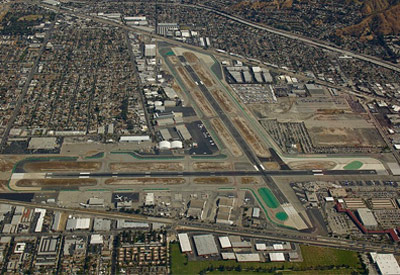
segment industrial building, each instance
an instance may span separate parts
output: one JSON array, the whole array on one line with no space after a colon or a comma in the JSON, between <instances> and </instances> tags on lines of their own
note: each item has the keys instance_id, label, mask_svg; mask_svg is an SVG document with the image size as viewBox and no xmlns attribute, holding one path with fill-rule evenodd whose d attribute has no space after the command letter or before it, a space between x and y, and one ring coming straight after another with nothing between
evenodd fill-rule
<instances>
[{"instance_id":1,"label":"industrial building","mask_svg":"<svg viewBox=\"0 0 400 275\"><path fill-rule=\"evenodd\" d=\"M181 252L184 253L188 253L186 252L192 253L192 249L189 238L187 233L181 233L177 235L180 243Z\"/></svg>"},{"instance_id":2,"label":"industrial building","mask_svg":"<svg viewBox=\"0 0 400 275\"><path fill-rule=\"evenodd\" d=\"M93 226L93 230L96 231L109 231L111 228L111 220L104 219L100 218L95 218L94 221Z\"/></svg>"},{"instance_id":3,"label":"industrial building","mask_svg":"<svg viewBox=\"0 0 400 275\"><path fill-rule=\"evenodd\" d=\"M238 262L260 262L261 260L260 255L257 253L236 253L236 258Z\"/></svg>"},{"instance_id":4,"label":"industrial building","mask_svg":"<svg viewBox=\"0 0 400 275\"><path fill-rule=\"evenodd\" d=\"M149 58L157 56L156 55L156 45L154 44L146 44L145 47L144 53L145 57Z\"/></svg>"},{"instance_id":5,"label":"industrial building","mask_svg":"<svg viewBox=\"0 0 400 275\"><path fill-rule=\"evenodd\" d=\"M193 238L195 245L197 253L200 256L204 256L217 255L218 253L218 249L213 235L209 234L205 235L201 235L193 236Z\"/></svg>"},{"instance_id":6,"label":"industrial building","mask_svg":"<svg viewBox=\"0 0 400 275\"><path fill-rule=\"evenodd\" d=\"M371 210L367 208L359 208L361 209L357 209L357 213L363 225L367 228L375 228L379 225L378 224Z\"/></svg>"},{"instance_id":7,"label":"industrial building","mask_svg":"<svg viewBox=\"0 0 400 275\"><path fill-rule=\"evenodd\" d=\"M370 253L371 257L373 261L376 265L379 272L383 275L389 275L400 274L400 267L396 259L393 254L386 254Z\"/></svg>"},{"instance_id":8,"label":"industrial building","mask_svg":"<svg viewBox=\"0 0 400 275\"><path fill-rule=\"evenodd\" d=\"M197 218L198 219L202 219L203 217L203 210L205 206L206 202L205 200L196 199L192 199L190 202L190 204L187 213L187 217Z\"/></svg>"},{"instance_id":9,"label":"industrial building","mask_svg":"<svg viewBox=\"0 0 400 275\"><path fill-rule=\"evenodd\" d=\"M177 23L158 23L157 26L157 34L165 36L174 36L175 31L179 30L179 27Z\"/></svg>"},{"instance_id":10,"label":"industrial building","mask_svg":"<svg viewBox=\"0 0 400 275\"><path fill-rule=\"evenodd\" d=\"M253 207L252 214L252 218L259 218L260 216L260 208L256 207L254 209Z\"/></svg>"},{"instance_id":11,"label":"industrial building","mask_svg":"<svg viewBox=\"0 0 400 275\"><path fill-rule=\"evenodd\" d=\"M91 218L69 218L67 221L66 230L88 230L90 227Z\"/></svg>"},{"instance_id":12,"label":"industrial building","mask_svg":"<svg viewBox=\"0 0 400 275\"><path fill-rule=\"evenodd\" d=\"M122 142L140 142L151 141L151 140L150 136L121 136L119 141Z\"/></svg>"},{"instance_id":13,"label":"industrial building","mask_svg":"<svg viewBox=\"0 0 400 275\"><path fill-rule=\"evenodd\" d=\"M232 246L228 236L222 236L218 238L220 239L219 240L221 247L221 248L225 249L226 248L231 248Z\"/></svg>"},{"instance_id":14,"label":"industrial building","mask_svg":"<svg viewBox=\"0 0 400 275\"><path fill-rule=\"evenodd\" d=\"M269 253L269 257L271 262L280 262L285 261L285 258L284 253L279 253L273 252L275 253Z\"/></svg>"},{"instance_id":15,"label":"industrial building","mask_svg":"<svg viewBox=\"0 0 400 275\"><path fill-rule=\"evenodd\" d=\"M192 138L192 137L188 130L186 126L182 124L183 125L177 125L176 128L177 131L179 136L183 141L187 140L191 140Z\"/></svg>"}]
</instances>

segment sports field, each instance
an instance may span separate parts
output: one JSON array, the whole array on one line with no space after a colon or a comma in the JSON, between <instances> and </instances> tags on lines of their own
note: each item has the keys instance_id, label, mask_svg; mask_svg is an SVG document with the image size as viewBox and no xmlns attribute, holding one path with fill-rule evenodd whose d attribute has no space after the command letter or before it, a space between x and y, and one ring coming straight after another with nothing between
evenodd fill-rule
<instances>
[{"instance_id":1,"label":"sports field","mask_svg":"<svg viewBox=\"0 0 400 275\"><path fill-rule=\"evenodd\" d=\"M272 192L272 191L267 188L263 188L265 187L258 189L258 191L262 198L269 208L273 208L274 209L278 207L280 205L278 201Z\"/></svg>"}]
</instances>

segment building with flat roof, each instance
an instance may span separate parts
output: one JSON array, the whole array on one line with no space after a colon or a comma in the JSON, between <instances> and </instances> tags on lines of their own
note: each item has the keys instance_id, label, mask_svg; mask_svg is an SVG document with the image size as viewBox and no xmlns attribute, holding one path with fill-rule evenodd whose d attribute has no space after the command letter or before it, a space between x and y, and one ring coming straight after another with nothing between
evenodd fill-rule
<instances>
[{"instance_id":1,"label":"building with flat roof","mask_svg":"<svg viewBox=\"0 0 400 275\"><path fill-rule=\"evenodd\" d=\"M219 237L219 241L221 246L221 248L225 249L223 248L231 248L232 246L228 236L223 236Z\"/></svg>"},{"instance_id":2,"label":"building with flat roof","mask_svg":"<svg viewBox=\"0 0 400 275\"><path fill-rule=\"evenodd\" d=\"M156 55L156 45L154 44L147 44L145 45L145 49L144 53L145 57L155 57Z\"/></svg>"},{"instance_id":3,"label":"building with flat roof","mask_svg":"<svg viewBox=\"0 0 400 275\"><path fill-rule=\"evenodd\" d=\"M192 253L192 249L189 238L187 233L181 233L177 235L180 243L181 252L184 253L188 252L191 253Z\"/></svg>"},{"instance_id":4,"label":"building with flat roof","mask_svg":"<svg viewBox=\"0 0 400 275\"><path fill-rule=\"evenodd\" d=\"M284 253L278 253L274 252L276 253L269 253L269 257L271 262L276 262L285 261Z\"/></svg>"},{"instance_id":5,"label":"building with flat roof","mask_svg":"<svg viewBox=\"0 0 400 275\"><path fill-rule=\"evenodd\" d=\"M370 253L372 259L375 264L376 264L379 271L382 275L389 275L400 274L400 267L396 259L393 254L386 254Z\"/></svg>"},{"instance_id":6,"label":"building with flat roof","mask_svg":"<svg viewBox=\"0 0 400 275\"><path fill-rule=\"evenodd\" d=\"M222 259L225 260L235 260L236 258L235 253L231 252L223 252L222 254L221 252Z\"/></svg>"},{"instance_id":7,"label":"building with flat roof","mask_svg":"<svg viewBox=\"0 0 400 275\"><path fill-rule=\"evenodd\" d=\"M260 208L256 207L254 207L252 211L252 217L255 218L259 218L260 216Z\"/></svg>"},{"instance_id":8,"label":"building with flat roof","mask_svg":"<svg viewBox=\"0 0 400 275\"><path fill-rule=\"evenodd\" d=\"M236 258L238 262L260 262L261 260L260 255L257 253L236 253Z\"/></svg>"},{"instance_id":9,"label":"building with flat roof","mask_svg":"<svg viewBox=\"0 0 400 275\"><path fill-rule=\"evenodd\" d=\"M67 220L66 230L85 230L89 229L91 220L90 218L71 218Z\"/></svg>"},{"instance_id":10,"label":"building with flat roof","mask_svg":"<svg viewBox=\"0 0 400 275\"><path fill-rule=\"evenodd\" d=\"M378 224L373 213L370 209L366 208L359 208L361 209L357 209L357 213L363 225L368 228L374 228L378 226Z\"/></svg>"},{"instance_id":11,"label":"building with flat roof","mask_svg":"<svg viewBox=\"0 0 400 275\"><path fill-rule=\"evenodd\" d=\"M218 253L218 249L213 235L209 234L205 235L199 235L193 236L193 238L195 245L198 256L202 256L217 255Z\"/></svg>"}]
</instances>

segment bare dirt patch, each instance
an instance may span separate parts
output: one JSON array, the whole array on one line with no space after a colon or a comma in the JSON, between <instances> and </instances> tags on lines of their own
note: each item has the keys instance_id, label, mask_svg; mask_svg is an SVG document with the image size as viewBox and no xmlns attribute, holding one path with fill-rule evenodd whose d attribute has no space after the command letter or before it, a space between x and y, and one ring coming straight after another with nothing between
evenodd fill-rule
<instances>
[{"instance_id":1,"label":"bare dirt patch","mask_svg":"<svg viewBox=\"0 0 400 275\"><path fill-rule=\"evenodd\" d=\"M113 171L121 172L138 171L145 171L143 172L150 171L182 171L183 169L183 165L182 163L174 162L123 162L119 163L111 163L109 168Z\"/></svg>"},{"instance_id":2,"label":"bare dirt patch","mask_svg":"<svg viewBox=\"0 0 400 275\"><path fill-rule=\"evenodd\" d=\"M227 162L194 162L193 165L194 170L204 170L208 171L213 170L232 170L232 164Z\"/></svg>"},{"instance_id":3,"label":"bare dirt patch","mask_svg":"<svg viewBox=\"0 0 400 275\"><path fill-rule=\"evenodd\" d=\"M291 169L298 170L314 170L312 169L319 170L326 170L333 169L336 165L336 163L332 161L292 161L294 162L289 162L288 165Z\"/></svg>"},{"instance_id":4,"label":"bare dirt patch","mask_svg":"<svg viewBox=\"0 0 400 275\"><path fill-rule=\"evenodd\" d=\"M229 183L229 179L226 177L206 177L202 178L196 178L193 180L195 184L227 184Z\"/></svg>"},{"instance_id":5,"label":"bare dirt patch","mask_svg":"<svg viewBox=\"0 0 400 275\"><path fill-rule=\"evenodd\" d=\"M231 105L233 104L224 92L218 89L216 90L211 91L212 94L219 104L226 112L231 113L236 113L235 110L235 108Z\"/></svg>"},{"instance_id":6,"label":"bare dirt patch","mask_svg":"<svg viewBox=\"0 0 400 275\"><path fill-rule=\"evenodd\" d=\"M253 177L242 177L241 179L241 183L244 184L258 184L259 182L259 180L257 178Z\"/></svg>"},{"instance_id":7,"label":"bare dirt patch","mask_svg":"<svg viewBox=\"0 0 400 275\"><path fill-rule=\"evenodd\" d=\"M194 54L190 52L184 52L183 55L189 63L195 63L199 61L195 54Z\"/></svg>"},{"instance_id":8,"label":"bare dirt patch","mask_svg":"<svg viewBox=\"0 0 400 275\"><path fill-rule=\"evenodd\" d=\"M207 100L202 93L197 90L193 90L191 94L197 103L202 112L205 116L210 117L215 116L215 112L214 111L209 104Z\"/></svg>"},{"instance_id":9,"label":"bare dirt patch","mask_svg":"<svg viewBox=\"0 0 400 275\"><path fill-rule=\"evenodd\" d=\"M222 140L228 149L229 149L233 156L238 157L242 155L242 152L240 148L234 140L226 128L222 123L220 119L218 118L219 119L214 119L211 121L212 125L215 130L217 134Z\"/></svg>"},{"instance_id":10,"label":"bare dirt patch","mask_svg":"<svg viewBox=\"0 0 400 275\"><path fill-rule=\"evenodd\" d=\"M0 180L0 191L6 191L7 189L8 180Z\"/></svg>"},{"instance_id":11,"label":"bare dirt patch","mask_svg":"<svg viewBox=\"0 0 400 275\"><path fill-rule=\"evenodd\" d=\"M129 178L125 179L111 178L112 179L107 179L104 184L115 185L133 185L160 184L169 185L178 184L184 184L186 179L182 178Z\"/></svg>"},{"instance_id":12,"label":"bare dirt patch","mask_svg":"<svg viewBox=\"0 0 400 275\"><path fill-rule=\"evenodd\" d=\"M263 167L264 165L265 169L270 170L280 170L280 165L276 162L263 162Z\"/></svg>"},{"instance_id":13,"label":"bare dirt patch","mask_svg":"<svg viewBox=\"0 0 400 275\"><path fill-rule=\"evenodd\" d=\"M377 130L373 128L332 128L315 127L308 129L311 138L313 142L316 146L335 146L364 147L380 147L384 146L384 142L382 138Z\"/></svg>"},{"instance_id":14,"label":"bare dirt patch","mask_svg":"<svg viewBox=\"0 0 400 275\"><path fill-rule=\"evenodd\" d=\"M187 72L180 66L179 67L178 65L177 70L180 76L183 80L186 86L191 89L195 88L196 86L195 84L189 76Z\"/></svg>"},{"instance_id":15,"label":"bare dirt patch","mask_svg":"<svg viewBox=\"0 0 400 275\"><path fill-rule=\"evenodd\" d=\"M32 162L26 163L23 167L25 171L30 172L44 172L65 171L95 171L99 170L101 166L101 162L79 162L69 161L71 162L65 161L50 161L46 162Z\"/></svg>"},{"instance_id":16,"label":"bare dirt patch","mask_svg":"<svg viewBox=\"0 0 400 275\"><path fill-rule=\"evenodd\" d=\"M210 74L204 70L203 69L200 64L194 64L193 67L196 73L207 87L212 87L215 83L212 78Z\"/></svg>"},{"instance_id":17,"label":"bare dirt patch","mask_svg":"<svg viewBox=\"0 0 400 275\"><path fill-rule=\"evenodd\" d=\"M16 186L21 187L48 187L55 186L60 187L83 186L94 185L98 182L97 181L96 179L22 179L16 182Z\"/></svg>"},{"instance_id":18,"label":"bare dirt patch","mask_svg":"<svg viewBox=\"0 0 400 275\"><path fill-rule=\"evenodd\" d=\"M243 119L239 117L234 117L233 121L238 128L245 139L250 145L258 156L267 158L271 156L269 150L265 147L260 139L256 134L246 123Z\"/></svg>"},{"instance_id":19,"label":"bare dirt patch","mask_svg":"<svg viewBox=\"0 0 400 275\"><path fill-rule=\"evenodd\" d=\"M13 168L17 161L16 159L14 160L10 160L0 159L0 172L4 172L11 171Z\"/></svg>"}]
</instances>

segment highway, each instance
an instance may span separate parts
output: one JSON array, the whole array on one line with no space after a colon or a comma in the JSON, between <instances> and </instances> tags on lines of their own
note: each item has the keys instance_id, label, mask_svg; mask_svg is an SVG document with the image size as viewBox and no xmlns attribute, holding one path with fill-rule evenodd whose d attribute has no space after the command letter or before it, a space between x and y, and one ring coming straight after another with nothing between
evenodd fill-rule
<instances>
[{"instance_id":1,"label":"highway","mask_svg":"<svg viewBox=\"0 0 400 275\"><path fill-rule=\"evenodd\" d=\"M371 63L400 73L400 67L392 63L379 59L375 57L356 53L346 50L338 48L334 46L318 40L306 37L288 32L252 22L243 18L225 13L203 5L199 5L179 4L179 5L196 8L200 8L217 14L224 17L240 23L278 35L288 38L296 40L315 46L332 51Z\"/></svg>"},{"instance_id":2,"label":"highway","mask_svg":"<svg viewBox=\"0 0 400 275\"><path fill-rule=\"evenodd\" d=\"M148 5L164 5L181 6L190 8L195 9L202 9L219 15L239 23L271 33L291 39L296 40L318 47L332 51L355 58L361 60L375 64L400 73L400 66L373 56L362 54L339 48L332 43L312 38L307 37L287 31L271 27L264 24L253 22L244 18L227 13L205 5L199 4L188 4L176 2L169 3L167 2L145 1L138 1L134 3L142 3ZM119 1L122 3L132 3L125 1ZM79 1L71 1L74 2L81 2Z\"/></svg>"}]
</instances>

